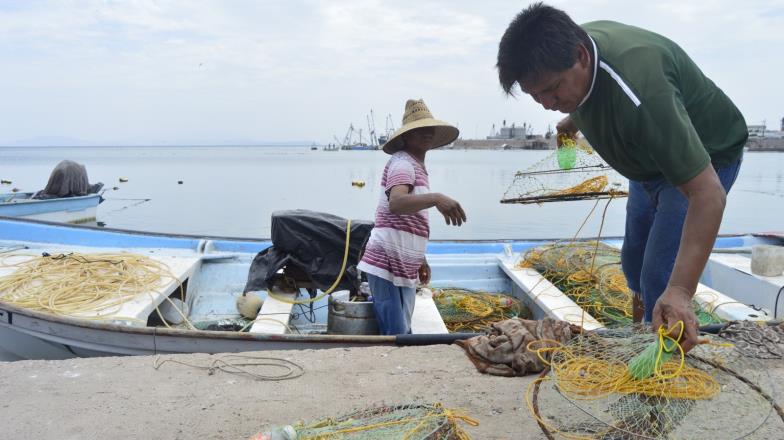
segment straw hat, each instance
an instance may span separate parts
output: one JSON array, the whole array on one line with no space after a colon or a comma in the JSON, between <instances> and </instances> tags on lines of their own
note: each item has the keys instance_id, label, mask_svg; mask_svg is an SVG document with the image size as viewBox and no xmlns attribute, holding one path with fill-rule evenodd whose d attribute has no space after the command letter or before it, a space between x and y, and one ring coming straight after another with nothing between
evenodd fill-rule
<instances>
[{"instance_id":1,"label":"straw hat","mask_svg":"<svg viewBox=\"0 0 784 440\"><path fill-rule=\"evenodd\" d=\"M417 128L428 127L435 127L435 132L431 149L440 147L448 144L454 141L459 135L459 130L455 127L448 123L434 118L423 100L413 100L411 99L406 102L404 114L401 128L394 132L383 146L384 153L392 154L400 150L403 146L403 142L402 135Z\"/></svg>"}]
</instances>

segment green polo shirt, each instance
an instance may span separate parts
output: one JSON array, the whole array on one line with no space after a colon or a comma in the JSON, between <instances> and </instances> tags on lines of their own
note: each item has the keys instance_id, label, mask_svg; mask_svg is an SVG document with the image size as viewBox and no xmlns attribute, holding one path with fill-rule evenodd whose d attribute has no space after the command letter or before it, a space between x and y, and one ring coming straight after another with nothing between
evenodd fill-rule
<instances>
[{"instance_id":1,"label":"green polo shirt","mask_svg":"<svg viewBox=\"0 0 784 440\"><path fill-rule=\"evenodd\" d=\"M581 105L570 116L586 138L607 163L629 179L643 181L663 176L673 185L680 185L690 180L712 163L717 167L732 163L741 156L748 136L745 120L733 102L707 77L678 45L661 35L635 27L608 21L598 21L582 25L594 42L595 70L590 91Z\"/></svg>"}]
</instances>

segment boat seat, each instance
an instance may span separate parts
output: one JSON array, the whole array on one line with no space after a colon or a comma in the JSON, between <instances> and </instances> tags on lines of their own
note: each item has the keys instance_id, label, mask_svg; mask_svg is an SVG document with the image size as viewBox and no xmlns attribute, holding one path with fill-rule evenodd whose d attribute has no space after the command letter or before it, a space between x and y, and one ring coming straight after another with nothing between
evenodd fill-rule
<instances>
[{"instance_id":1,"label":"boat seat","mask_svg":"<svg viewBox=\"0 0 784 440\"><path fill-rule=\"evenodd\" d=\"M565 294L541 275L538 271L532 268L519 269L515 267L515 262L499 258L499 264L502 269L519 288L539 307L549 316L580 326L587 330L602 328L602 324L579 306Z\"/></svg>"},{"instance_id":2,"label":"boat seat","mask_svg":"<svg viewBox=\"0 0 784 440\"><path fill-rule=\"evenodd\" d=\"M176 291L181 284L193 274L200 261L199 257L167 256L144 254L148 257L167 266L169 270L177 279L167 279L165 284L147 294L138 295L134 298L123 303L119 309L110 309L102 311L85 312L72 317L92 319L106 317L107 321L136 326L146 326L148 316L169 296ZM7 275L15 271L14 267L2 267L0 271L0 276ZM36 257L24 255L6 263L26 261Z\"/></svg>"},{"instance_id":3,"label":"boat seat","mask_svg":"<svg viewBox=\"0 0 784 440\"><path fill-rule=\"evenodd\" d=\"M428 289L420 289L416 294L414 310L412 316L411 329L413 334L443 334L449 332L437 308L432 296L432 292Z\"/></svg>"},{"instance_id":4,"label":"boat seat","mask_svg":"<svg viewBox=\"0 0 784 440\"><path fill-rule=\"evenodd\" d=\"M287 333L293 304L285 301L281 301L276 298L267 295L264 301L255 321L249 331L251 333L274 334L283 334ZM297 295L293 293L277 292L273 292L276 297L293 301ZM260 294L263 292L256 292Z\"/></svg>"}]
</instances>

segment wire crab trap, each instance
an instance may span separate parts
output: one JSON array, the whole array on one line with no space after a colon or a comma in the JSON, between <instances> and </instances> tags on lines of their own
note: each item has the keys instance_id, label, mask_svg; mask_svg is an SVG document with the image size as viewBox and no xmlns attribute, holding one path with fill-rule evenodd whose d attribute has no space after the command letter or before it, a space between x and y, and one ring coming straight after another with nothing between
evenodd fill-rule
<instances>
[{"instance_id":1,"label":"wire crab trap","mask_svg":"<svg viewBox=\"0 0 784 440\"><path fill-rule=\"evenodd\" d=\"M384 405L372 407L336 417L292 425L277 430L277 435L258 434L250 440L290 439L305 440L393 440L401 439L420 440L470 440L470 436L461 428L459 421L476 427L479 423L460 411L445 408L439 403L432 404L417 404L390 406Z\"/></svg>"},{"instance_id":2,"label":"wire crab trap","mask_svg":"<svg viewBox=\"0 0 784 440\"><path fill-rule=\"evenodd\" d=\"M563 345L538 348L540 355L547 351L551 367L529 386L526 396L528 406L547 438L619 440L682 439L743 439L762 427L775 411L784 421L784 413L775 401L771 379L766 369L721 338L713 337L683 356L672 339L672 352L655 354L662 337L642 327L626 327L585 333Z\"/></svg>"},{"instance_id":3,"label":"wire crab trap","mask_svg":"<svg viewBox=\"0 0 784 440\"><path fill-rule=\"evenodd\" d=\"M485 292L453 287L434 289L433 299L444 322L450 332L482 332L488 329L492 323L498 321L515 317L530 318L530 311L519 300L506 294Z\"/></svg>"},{"instance_id":4,"label":"wire crab trap","mask_svg":"<svg viewBox=\"0 0 784 440\"><path fill-rule=\"evenodd\" d=\"M586 143L581 139L579 143L567 138L562 138L562 145L553 153L524 171L518 171L503 197L500 203L509 204L525 204L585 200L611 199L628 196L628 181L613 169Z\"/></svg>"},{"instance_id":5,"label":"wire crab trap","mask_svg":"<svg viewBox=\"0 0 784 440\"><path fill-rule=\"evenodd\" d=\"M518 268L531 268L537 271L579 306L604 325L631 325L633 321L633 296L621 267L621 250L598 241L564 241L540 246L527 250L516 266ZM717 324L723 322L716 314L704 309L694 300L692 304L700 325Z\"/></svg>"}]
</instances>

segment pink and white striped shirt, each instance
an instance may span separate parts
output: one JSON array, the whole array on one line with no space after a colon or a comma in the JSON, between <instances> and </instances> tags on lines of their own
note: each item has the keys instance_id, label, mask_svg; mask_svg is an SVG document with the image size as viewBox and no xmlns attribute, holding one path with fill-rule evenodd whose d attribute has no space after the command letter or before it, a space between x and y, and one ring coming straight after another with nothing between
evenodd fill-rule
<instances>
[{"instance_id":1,"label":"pink and white striped shirt","mask_svg":"<svg viewBox=\"0 0 784 440\"><path fill-rule=\"evenodd\" d=\"M429 184L427 172L423 165L406 152L400 151L393 154L386 165L381 180L382 189L375 215L375 224L358 267L362 271L385 279L400 287L415 287L418 279L418 270L424 261L429 235L429 220L427 210L422 210L414 214L398 215L390 213L388 195L393 186L406 185L411 186L413 194L429 194Z\"/></svg>"}]
</instances>

